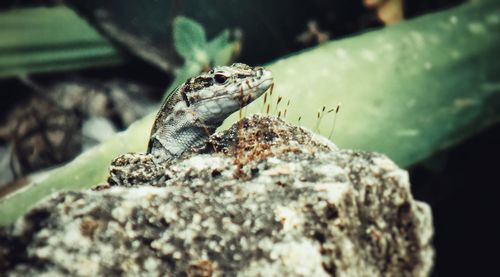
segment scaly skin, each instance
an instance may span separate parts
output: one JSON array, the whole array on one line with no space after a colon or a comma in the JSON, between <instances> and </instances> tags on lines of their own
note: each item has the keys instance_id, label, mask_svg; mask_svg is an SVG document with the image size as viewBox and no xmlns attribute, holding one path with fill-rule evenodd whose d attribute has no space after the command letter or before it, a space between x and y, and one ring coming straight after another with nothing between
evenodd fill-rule
<instances>
[{"instance_id":1,"label":"scaly skin","mask_svg":"<svg viewBox=\"0 0 500 277\"><path fill-rule=\"evenodd\" d=\"M152 154L157 162L168 161L178 158L183 153L191 149L205 145L209 137L222 123L228 116L260 96L272 85L273 79L270 72L261 67L253 68L245 64L237 63L230 66L217 67L209 72L189 79L175 90L164 103L158 113L151 132L147 153Z\"/></svg>"},{"instance_id":2,"label":"scaly skin","mask_svg":"<svg viewBox=\"0 0 500 277\"><path fill-rule=\"evenodd\" d=\"M168 162L174 161L184 153L203 146L208 142L209 137L222 123L228 116L259 97L273 84L271 72L260 67L253 68L244 64L238 63L230 66L217 67L209 72L190 79L173 91L163 104L159 111L152 127L147 153L131 153L122 155L114 159L111 164L108 184L112 186L133 186L147 182L153 185L163 185Z\"/></svg>"}]
</instances>

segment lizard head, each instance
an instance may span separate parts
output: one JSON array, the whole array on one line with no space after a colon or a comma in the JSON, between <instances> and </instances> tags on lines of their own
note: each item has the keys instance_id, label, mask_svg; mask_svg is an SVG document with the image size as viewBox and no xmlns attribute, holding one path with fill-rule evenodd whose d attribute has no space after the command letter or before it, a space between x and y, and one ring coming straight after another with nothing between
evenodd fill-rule
<instances>
[{"instance_id":1,"label":"lizard head","mask_svg":"<svg viewBox=\"0 0 500 277\"><path fill-rule=\"evenodd\" d=\"M181 89L182 97L188 107L195 111L198 117L206 124L212 126L217 126L221 124L223 120L231 114L259 97L272 85L273 81L271 72L261 67L251 67L245 64L237 63L230 66L224 66L216 67L210 71L190 79L186 81Z\"/></svg>"}]
</instances>

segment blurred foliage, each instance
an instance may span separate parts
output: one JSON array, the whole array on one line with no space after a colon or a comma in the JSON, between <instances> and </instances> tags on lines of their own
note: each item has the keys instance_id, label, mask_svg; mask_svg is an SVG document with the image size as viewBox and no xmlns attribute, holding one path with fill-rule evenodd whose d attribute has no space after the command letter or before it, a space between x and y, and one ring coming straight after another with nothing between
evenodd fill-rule
<instances>
[{"instance_id":1,"label":"blurred foliage","mask_svg":"<svg viewBox=\"0 0 500 277\"><path fill-rule=\"evenodd\" d=\"M106 39L101 36L83 20L78 17L72 10L64 7L54 8L32 8L6 11L0 13L0 78L11 77L40 72L51 72L117 64L123 62L123 57Z\"/></svg>"},{"instance_id":2,"label":"blurred foliage","mask_svg":"<svg viewBox=\"0 0 500 277\"><path fill-rule=\"evenodd\" d=\"M165 98L179 85L189 78L198 74L203 70L215 66L224 65L229 63L234 52L239 42L229 42L229 30L224 30L212 40L207 42L205 31L202 26L198 23L185 17L179 16L174 20L173 27L174 45L177 52L183 57L185 61L183 66L173 82L165 92Z\"/></svg>"},{"instance_id":3,"label":"blurred foliage","mask_svg":"<svg viewBox=\"0 0 500 277\"><path fill-rule=\"evenodd\" d=\"M326 113L342 101L342 106L333 139L340 147L376 151L386 153L402 166L407 166L420 160L441 149L466 138L483 128L499 120L500 96L500 64L496 62L497 53L500 48L500 1L476 1L453 9L397 24L387 28L346 39L332 42L278 61L267 66L274 73L276 85L274 95L267 101L276 103L279 96L283 97L280 105L273 104L271 111L275 113L287 109L286 119L294 123L302 116L300 123L325 135L329 135L332 127L333 113ZM118 154L131 151L144 151L153 117L151 115L135 124L117 137L83 154L70 164L49 172L41 177L30 179L31 183L27 188L0 201L0 225L11 222L44 196L56 190L83 189L105 180L108 163ZM262 102L254 102L247 111L266 111ZM234 122L234 118L226 120L226 126ZM180 52L189 52L190 46Z\"/></svg>"},{"instance_id":4,"label":"blurred foliage","mask_svg":"<svg viewBox=\"0 0 500 277\"><path fill-rule=\"evenodd\" d=\"M67 2L74 7L95 26L123 45L132 52L168 72L172 72L180 62L173 48L173 41L172 30L174 18L181 15L191 18L204 26L208 37L215 37L222 29L241 30L242 40L241 61L255 64L262 63L304 47L296 41L296 36L307 29L307 22L314 18L321 26L333 26L336 36L351 33L363 27L359 23L359 14L363 12L370 13L364 9L361 1L339 0L313 0L309 1L297 0L257 0L247 1L235 0L213 1L187 0L182 1L164 0L149 1L97 0L82 0ZM145 46L149 48L147 52L142 50ZM140 40L140 44L135 43ZM375 17L372 23L376 21Z\"/></svg>"}]
</instances>

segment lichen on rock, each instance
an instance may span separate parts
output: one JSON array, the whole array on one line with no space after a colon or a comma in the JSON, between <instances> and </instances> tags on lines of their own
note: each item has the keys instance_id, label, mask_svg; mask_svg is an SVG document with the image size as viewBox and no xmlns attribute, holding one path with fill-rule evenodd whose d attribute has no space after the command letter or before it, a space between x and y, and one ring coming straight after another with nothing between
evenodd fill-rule
<instances>
[{"instance_id":1,"label":"lichen on rock","mask_svg":"<svg viewBox=\"0 0 500 277\"><path fill-rule=\"evenodd\" d=\"M381 154L339 149L326 139L272 117L251 116L226 131L213 135L206 153L190 153L170 165L149 170L154 175L151 179L133 182L132 187L116 186L98 191L65 192L52 195L11 226L0 231L4 239L0 244L0 270L14 276L30 274L75 275L174 275L207 276L215 275L270 276L283 275L302 276L427 276L432 266L433 251L431 241L433 230L429 205L413 200L407 173Z\"/></svg>"}]
</instances>

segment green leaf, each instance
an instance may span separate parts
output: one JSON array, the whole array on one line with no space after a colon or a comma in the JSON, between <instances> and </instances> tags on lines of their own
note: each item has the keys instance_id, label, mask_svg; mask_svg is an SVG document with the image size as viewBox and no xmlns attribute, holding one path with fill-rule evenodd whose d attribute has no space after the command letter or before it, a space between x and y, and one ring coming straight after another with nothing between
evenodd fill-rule
<instances>
[{"instance_id":1,"label":"green leaf","mask_svg":"<svg viewBox=\"0 0 500 277\"><path fill-rule=\"evenodd\" d=\"M0 78L13 77L21 75L44 72L51 72L73 70L96 66L115 65L123 62L123 57L106 39L101 36L83 20L78 17L71 9L60 6L52 8L34 8L13 10L0 13Z\"/></svg>"},{"instance_id":2,"label":"green leaf","mask_svg":"<svg viewBox=\"0 0 500 277\"><path fill-rule=\"evenodd\" d=\"M232 60L235 49L238 46L239 42L233 42L227 44L223 47L218 50L211 59L213 61L213 65L216 66L226 65L230 63Z\"/></svg>"},{"instance_id":3,"label":"green leaf","mask_svg":"<svg viewBox=\"0 0 500 277\"><path fill-rule=\"evenodd\" d=\"M236 42L231 44L229 41L229 30L225 30L222 32L208 43L207 47L207 51L212 62L212 65L217 66L225 65L229 63L234 52L236 46Z\"/></svg>"},{"instance_id":4,"label":"green leaf","mask_svg":"<svg viewBox=\"0 0 500 277\"><path fill-rule=\"evenodd\" d=\"M214 38L210 41L207 44L207 51L208 55L212 58L216 56L217 52L221 49L225 47L229 44L229 30L224 30Z\"/></svg>"},{"instance_id":5,"label":"green leaf","mask_svg":"<svg viewBox=\"0 0 500 277\"><path fill-rule=\"evenodd\" d=\"M173 29L174 43L176 51L183 57L187 60L191 60L193 59L200 62L204 61L209 62L205 52L206 44L206 37L205 32L202 26L198 23L186 17L179 16L174 19L173 25Z\"/></svg>"},{"instance_id":6,"label":"green leaf","mask_svg":"<svg viewBox=\"0 0 500 277\"><path fill-rule=\"evenodd\" d=\"M207 51L211 57L215 56L215 54L219 49L224 47L228 45L229 43L229 30L224 30L218 35L210 41L208 42L207 47Z\"/></svg>"}]
</instances>

